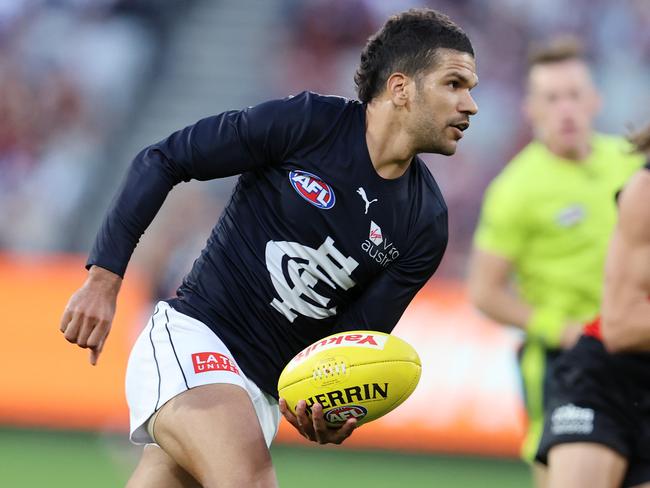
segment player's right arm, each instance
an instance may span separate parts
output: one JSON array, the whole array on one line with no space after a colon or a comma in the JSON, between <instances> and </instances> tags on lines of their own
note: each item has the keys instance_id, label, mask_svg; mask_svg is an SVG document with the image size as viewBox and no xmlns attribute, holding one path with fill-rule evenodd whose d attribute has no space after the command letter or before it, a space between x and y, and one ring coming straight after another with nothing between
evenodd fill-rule
<instances>
[{"instance_id":1,"label":"player's right arm","mask_svg":"<svg viewBox=\"0 0 650 488\"><path fill-rule=\"evenodd\" d=\"M650 171L642 170L635 175L622 193L619 202L619 220L611 241L606 264L605 281L601 320L603 341L608 350L615 352L650 351Z\"/></svg>"},{"instance_id":2,"label":"player's right arm","mask_svg":"<svg viewBox=\"0 0 650 488\"><path fill-rule=\"evenodd\" d=\"M206 180L235 175L284 160L307 137L312 107L312 94L304 93L294 97L267 102L241 111L231 111L206 118L171 135L162 141L146 148L135 157L98 233L87 263L89 271L88 280L71 298L63 314L60 327L67 340L84 348L91 347L91 364L95 364L108 334L114 313L117 294L129 260L140 238L159 210L167 195L176 184L193 179Z\"/></svg>"},{"instance_id":3,"label":"player's right arm","mask_svg":"<svg viewBox=\"0 0 650 488\"><path fill-rule=\"evenodd\" d=\"M66 339L72 343L76 343L80 348L90 348L90 363L95 366L111 327L115 312L117 296L123 279L114 273L97 266L92 266L89 271L87 279L83 286L72 295L63 314L60 324L60 329Z\"/></svg>"},{"instance_id":4,"label":"player's right arm","mask_svg":"<svg viewBox=\"0 0 650 488\"><path fill-rule=\"evenodd\" d=\"M551 308L540 307L536 308L525 302L511 286L517 259L525 249L527 239L531 232L525 215L526 203L522 200L523 196L513 185L506 186L503 181L495 180L486 193L479 223L475 236L468 281L469 295L472 302L478 309L491 319L501 324L515 326L542 341L550 347L570 347L577 339L582 329L581 324L566 324L564 318Z\"/></svg>"}]
</instances>

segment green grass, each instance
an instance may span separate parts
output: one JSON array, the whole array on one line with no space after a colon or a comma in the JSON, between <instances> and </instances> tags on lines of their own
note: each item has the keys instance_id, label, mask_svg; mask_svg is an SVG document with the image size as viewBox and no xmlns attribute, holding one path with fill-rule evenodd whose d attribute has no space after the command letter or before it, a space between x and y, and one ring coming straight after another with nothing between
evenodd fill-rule
<instances>
[{"instance_id":1,"label":"green grass","mask_svg":"<svg viewBox=\"0 0 650 488\"><path fill-rule=\"evenodd\" d=\"M385 451L356 451L322 447L304 448L277 446L271 449L281 487L338 488L410 488L429 487L452 488L526 488L531 486L527 468L520 462L508 460L397 453ZM4 428L0 430L0 488L79 488L83 487L104 488L123 486L138 459L140 448L130 445L123 436L89 433L23 430Z\"/></svg>"},{"instance_id":2,"label":"green grass","mask_svg":"<svg viewBox=\"0 0 650 488\"><path fill-rule=\"evenodd\" d=\"M356 451L316 447L307 449L299 449L282 446L273 448L272 453L281 487L338 488L418 488L422 487L459 488L526 488L531 486L528 468L522 462L511 460L400 453L384 451Z\"/></svg>"},{"instance_id":3,"label":"green grass","mask_svg":"<svg viewBox=\"0 0 650 488\"><path fill-rule=\"evenodd\" d=\"M115 436L103 436L87 433L52 432L2 429L0 433L0 486L10 488L37 488L69 488L84 487L103 488L123 486L139 454Z\"/></svg>"}]
</instances>

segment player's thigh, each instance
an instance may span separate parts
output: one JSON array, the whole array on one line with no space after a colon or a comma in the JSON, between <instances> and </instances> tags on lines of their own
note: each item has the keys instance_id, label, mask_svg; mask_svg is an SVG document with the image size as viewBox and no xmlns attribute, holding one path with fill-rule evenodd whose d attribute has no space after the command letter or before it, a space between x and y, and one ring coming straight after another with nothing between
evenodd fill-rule
<instances>
[{"instance_id":1,"label":"player's thigh","mask_svg":"<svg viewBox=\"0 0 650 488\"><path fill-rule=\"evenodd\" d=\"M630 488L650 488L650 482L649 482L638 485L634 485L633 487Z\"/></svg>"},{"instance_id":2,"label":"player's thigh","mask_svg":"<svg viewBox=\"0 0 650 488\"><path fill-rule=\"evenodd\" d=\"M277 485L269 451L252 402L247 392L242 387L231 384L210 384L193 388L174 397L161 408L155 422L154 433L156 440L163 450L205 487L273 487Z\"/></svg>"},{"instance_id":3,"label":"player's thigh","mask_svg":"<svg viewBox=\"0 0 650 488\"><path fill-rule=\"evenodd\" d=\"M548 488L619 488L624 478L628 463L622 455L610 448L600 444L576 442L556 445L550 449L548 456L548 479L547 484Z\"/></svg>"},{"instance_id":4,"label":"player's thigh","mask_svg":"<svg viewBox=\"0 0 650 488\"><path fill-rule=\"evenodd\" d=\"M178 465L175 461L158 446L153 444L148 444L144 449L140 460L135 470L127 483L126 488L147 488L154 487L177 488L201 488L197 481L185 470Z\"/></svg>"}]
</instances>

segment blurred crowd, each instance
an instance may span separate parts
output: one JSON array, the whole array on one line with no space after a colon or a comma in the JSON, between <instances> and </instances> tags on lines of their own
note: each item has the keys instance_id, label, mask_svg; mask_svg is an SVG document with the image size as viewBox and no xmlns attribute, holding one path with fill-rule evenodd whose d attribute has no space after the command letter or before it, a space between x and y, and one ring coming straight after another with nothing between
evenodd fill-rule
<instances>
[{"instance_id":1,"label":"blurred crowd","mask_svg":"<svg viewBox=\"0 0 650 488\"><path fill-rule=\"evenodd\" d=\"M81 203L99 164L103 164L102 153L116 129L134 109L133 102L143 81L154 63L162 29L154 9L145 2L110 0L6 0L0 2L0 248L16 251L63 251L69 244L68 231L80 211Z\"/></svg>"},{"instance_id":2,"label":"blurred crowd","mask_svg":"<svg viewBox=\"0 0 650 488\"><path fill-rule=\"evenodd\" d=\"M468 32L476 50L480 83L474 92L480 111L454 157L426 156L426 160L442 188L450 209L451 242L439 276L462 278L484 188L495 174L531 138L521 113L527 50L531 42L541 41L557 33L576 33L585 41L605 103L598 125L599 130L623 134L629 124L639 124L650 117L650 3L646 0L575 0L569 3L559 0L275 0L278 20L269 35L274 41L258 48L273 59L271 71L262 73L266 98L308 90L354 97L353 77L365 39L392 13L412 7L429 6L447 13ZM157 60L166 56L164 37L184 22L181 13L190 2L141 0L1 0L0 5L0 250L35 251L73 251L71 232L91 188L100 166L114 164L104 156L107 146L120 143L118 128L128 125L157 78ZM180 211L163 227L181 229L156 249L167 249L149 263L159 294L169 293L201 244L185 247L179 235L193 235ZM221 187L208 200L200 191L192 194L198 208L208 207L211 224L229 192ZM203 229L192 240L205 241L207 229ZM237 8L247 9L245 0ZM237 38L229 49L237 49ZM174 272L164 270L168 262Z\"/></svg>"}]
</instances>

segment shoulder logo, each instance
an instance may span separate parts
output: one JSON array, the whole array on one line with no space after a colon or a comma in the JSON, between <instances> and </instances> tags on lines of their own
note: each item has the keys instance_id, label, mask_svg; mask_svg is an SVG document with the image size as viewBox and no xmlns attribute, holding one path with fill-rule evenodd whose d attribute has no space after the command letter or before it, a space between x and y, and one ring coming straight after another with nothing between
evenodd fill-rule
<instances>
[{"instance_id":1,"label":"shoulder logo","mask_svg":"<svg viewBox=\"0 0 650 488\"><path fill-rule=\"evenodd\" d=\"M331 209L335 203L335 196L333 188L317 176L308 172L300 170L294 170L289 172L289 179L295 191L304 199L313 205L321 209Z\"/></svg>"}]
</instances>

